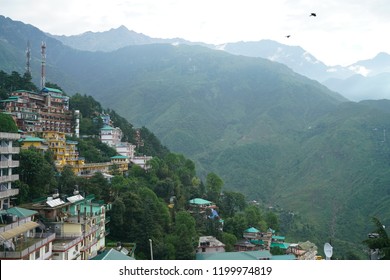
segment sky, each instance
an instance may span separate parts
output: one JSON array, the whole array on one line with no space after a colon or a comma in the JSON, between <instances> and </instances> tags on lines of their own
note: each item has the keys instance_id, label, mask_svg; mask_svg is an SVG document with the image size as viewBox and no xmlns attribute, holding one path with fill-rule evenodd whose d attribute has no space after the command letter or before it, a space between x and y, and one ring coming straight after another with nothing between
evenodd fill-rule
<instances>
[{"instance_id":1,"label":"sky","mask_svg":"<svg viewBox=\"0 0 390 280\"><path fill-rule=\"evenodd\" d=\"M380 52L390 53L390 41L388 37L390 28L390 1L386 0L241 0L114 0L106 1L80 0L0 0L0 15L35 26L41 30L56 35L77 35L88 31L101 32L124 25L130 30L155 38L182 38L190 41L214 44L243 41L255 41L270 39L287 45L300 46L321 61L330 66L337 65L346 66L360 60L373 58ZM309 15L314 12L316 17Z\"/></svg>"}]
</instances>

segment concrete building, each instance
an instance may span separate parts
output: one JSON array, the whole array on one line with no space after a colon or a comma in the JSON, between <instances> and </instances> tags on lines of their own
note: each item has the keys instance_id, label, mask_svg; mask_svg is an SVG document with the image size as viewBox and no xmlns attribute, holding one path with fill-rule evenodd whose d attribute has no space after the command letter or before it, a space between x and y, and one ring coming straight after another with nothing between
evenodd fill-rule
<instances>
[{"instance_id":1,"label":"concrete building","mask_svg":"<svg viewBox=\"0 0 390 280\"><path fill-rule=\"evenodd\" d=\"M221 253L225 252L225 244L224 244L213 236L201 236L199 239L198 248L197 246L196 253Z\"/></svg>"},{"instance_id":2,"label":"concrete building","mask_svg":"<svg viewBox=\"0 0 390 280\"><path fill-rule=\"evenodd\" d=\"M111 126L107 125L106 125L101 128L100 135L101 142L106 144L111 147L114 147L121 142L121 141L123 134L120 128L118 127L115 128Z\"/></svg>"},{"instance_id":3,"label":"concrete building","mask_svg":"<svg viewBox=\"0 0 390 280\"><path fill-rule=\"evenodd\" d=\"M11 114L15 120L18 128L24 131L33 133L47 131L52 131L63 132L69 134L73 134L73 126L72 122L73 118L73 113L69 109L69 97L65 96L60 90L51 88L43 88L40 93L24 90L20 90L12 92L9 98L4 100L1 100L2 110Z\"/></svg>"},{"instance_id":4,"label":"concrete building","mask_svg":"<svg viewBox=\"0 0 390 280\"><path fill-rule=\"evenodd\" d=\"M46 260L52 258L52 242L56 234L52 233L43 232L39 224L36 219L37 212L27 209L19 207L13 207L12 199L16 197L19 193L18 189L13 188L13 182L19 179L19 175L12 170L20 165L18 161L13 160L13 156L19 153L19 148L13 146L13 142L19 139L20 135L16 133L8 133L0 132L0 159L0 215L0 259Z\"/></svg>"},{"instance_id":5,"label":"concrete building","mask_svg":"<svg viewBox=\"0 0 390 280\"><path fill-rule=\"evenodd\" d=\"M19 175L13 172L14 168L19 167L19 162L13 159L13 156L19 153L20 148L16 147L13 147L13 141L19 140L20 135L16 133L10 133L0 132L0 210L7 209L12 207L12 199L19 194L19 190L12 187L13 183L19 179Z\"/></svg>"},{"instance_id":6,"label":"concrete building","mask_svg":"<svg viewBox=\"0 0 390 280\"><path fill-rule=\"evenodd\" d=\"M43 226L46 231L55 233L55 239L52 246L52 260L88 260L94 257L105 248L105 238L108 233L105 225L109 222L106 218L106 211L110 210L111 204L107 205L101 202L95 201L93 195L84 197L76 192L72 197L62 197L55 195L44 200L30 204L27 207L38 212Z\"/></svg>"}]
</instances>

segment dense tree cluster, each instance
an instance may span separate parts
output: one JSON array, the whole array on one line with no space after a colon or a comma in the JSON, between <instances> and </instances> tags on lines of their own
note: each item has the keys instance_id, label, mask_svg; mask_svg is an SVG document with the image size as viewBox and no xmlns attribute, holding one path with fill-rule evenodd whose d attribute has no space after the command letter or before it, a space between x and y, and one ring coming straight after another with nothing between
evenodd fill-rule
<instances>
[{"instance_id":1,"label":"dense tree cluster","mask_svg":"<svg viewBox=\"0 0 390 280\"><path fill-rule=\"evenodd\" d=\"M37 91L38 89L32 81L31 75L29 73L25 73L22 77L18 72L14 71L10 74L8 74L0 69L0 99L5 99L8 97L9 93L15 90L20 90L20 89L33 91Z\"/></svg>"}]
</instances>

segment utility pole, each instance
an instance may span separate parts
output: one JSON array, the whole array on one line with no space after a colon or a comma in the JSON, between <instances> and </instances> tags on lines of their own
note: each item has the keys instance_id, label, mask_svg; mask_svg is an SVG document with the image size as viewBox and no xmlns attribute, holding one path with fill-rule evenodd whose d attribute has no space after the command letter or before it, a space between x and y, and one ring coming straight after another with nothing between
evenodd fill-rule
<instances>
[{"instance_id":1,"label":"utility pole","mask_svg":"<svg viewBox=\"0 0 390 280\"><path fill-rule=\"evenodd\" d=\"M153 260L153 252L152 239L149 239L150 248L151 260Z\"/></svg>"}]
</instances>

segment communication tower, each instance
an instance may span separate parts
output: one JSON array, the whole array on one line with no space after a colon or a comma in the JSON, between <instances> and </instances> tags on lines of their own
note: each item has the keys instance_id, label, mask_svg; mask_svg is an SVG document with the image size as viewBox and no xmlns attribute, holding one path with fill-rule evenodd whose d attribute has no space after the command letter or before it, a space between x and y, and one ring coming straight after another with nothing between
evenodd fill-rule
<instances>
[{"instance_id":1,"label":"communication tower","mask_svg":"<svg viewBox=\"0 0 390 280\"><path fill-rule=\"evenodd\" d=\"M31 69L30 65L31 57L31 52L30 43L29 39L27 43L26 56L26 73L31 75Z\"/></svg>"},{"instance_id":2,"label":"communication tower","mask_svg":"<svg viewBox=\"0 0 390 280\"><path fill-rule=\"evenodd\" d=\"M46 49L46 45L44 41L42 41L41 48L42 61L41 68L41 88L43 89L45 87L46 81Z\"/></svg>"}]
</instances>

